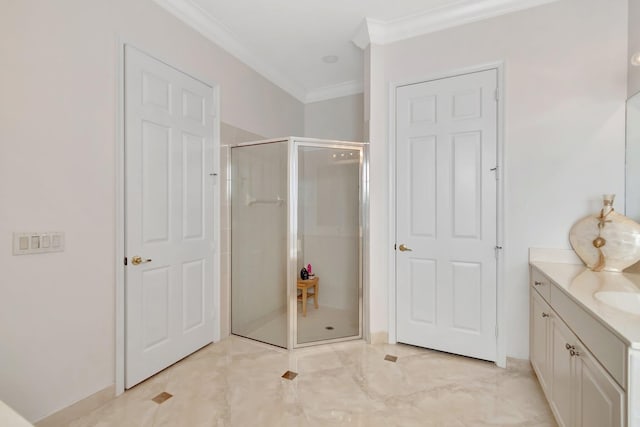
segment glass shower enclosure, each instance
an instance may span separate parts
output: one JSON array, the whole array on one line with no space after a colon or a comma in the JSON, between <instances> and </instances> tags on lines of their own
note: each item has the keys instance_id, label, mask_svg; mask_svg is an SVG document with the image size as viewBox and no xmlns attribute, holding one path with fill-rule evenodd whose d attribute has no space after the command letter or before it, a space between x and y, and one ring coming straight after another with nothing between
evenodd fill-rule
<instances>
[{"instance_id":1,"label":"glass shower enclosure","mask_svg":"<svg viewBox=\"0 0 640 427\"><path fill-rule=\"evenodd\" d=\"M363 279L368 213L368 144L364 143L291 137L242 144L232 147L230 159L231 187L231 333L285 348L291 348L363 337ZM301 272L310 266L310 277L303 279Z\"/></svg>"}]
</instances>

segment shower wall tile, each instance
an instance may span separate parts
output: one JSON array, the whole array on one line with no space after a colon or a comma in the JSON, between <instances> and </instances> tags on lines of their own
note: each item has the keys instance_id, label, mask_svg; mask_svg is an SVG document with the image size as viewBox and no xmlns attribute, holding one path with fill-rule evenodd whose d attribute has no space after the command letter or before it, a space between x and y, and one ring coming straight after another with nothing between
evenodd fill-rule
<instances>
[{"instance_id":1,"label":"shower wall tile","mask_svg":"<svg viewBox=\"0 0 640 427\"><path fill-rule=\"evenodd\" d=\"M311 262L314 271L320 278L320 304L332 308L357 311L359 304L359 251L358 242L359 224L358 220L359 206L359 173L358 164L349 162L343 163L329 157L330 151L323 150L306 152L300 169L304 180L303 192L300 196L301 210L300 228L303 236L302 247L303 266Z\"/></svg>"},{"instance_id":2,"label":"shower wall tile","mask_svg":"<svg viewBox=\"0 0 640 427\"><path fill-rule=\"evenodd\" d=\"M319 302L324 306L346 310L357 310L359 301L358 262L358 235L306 235L304 243L304 254L306 261L312 263L314 272L320 277L320 284L321 288Z\"/></svg>"},{"instance_id":3,"label":"shower wall tile","mask_svg":"<svg viewBox=\"0 0 640 427\"><path fill-rule=\"evenodd\" d=\"M283 144L260 145L232 150L234 155L234 167L233 174L234 184L232 200L234 225L239 224L232 232L231 241L233 262L231 276L233 283L232 320L234 332L254 329L282 312L286 305L286 272L284 267L286 252L286 206L274 202L277 197L286 198L286 169L287 145ZM277 345L287 345L281 342L272 342ZM255 198L253 203L247 201Z\"/></svg>"}]
</instances>

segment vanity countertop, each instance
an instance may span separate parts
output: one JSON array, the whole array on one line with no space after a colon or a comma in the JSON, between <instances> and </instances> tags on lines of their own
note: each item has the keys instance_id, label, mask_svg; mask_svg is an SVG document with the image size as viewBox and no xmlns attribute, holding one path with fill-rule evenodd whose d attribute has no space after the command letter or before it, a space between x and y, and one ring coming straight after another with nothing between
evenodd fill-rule
<instances>
[{"instance_id":1,"label":"vanity countertop","mask_svg":"<svg viewBox=\"0 0 640 427\"><path fill-rule=\"evenodd\" d=\"M632 348L640 350L640 315L625 312L602 302L594 296L597 292L627 292L640 294L640 274L601 272L594 272L582 265L568 263L541 261L530 261L531 265L537 268L545 275L559 286L561 290L590 313Z\"/></svg>"}]
</instances>

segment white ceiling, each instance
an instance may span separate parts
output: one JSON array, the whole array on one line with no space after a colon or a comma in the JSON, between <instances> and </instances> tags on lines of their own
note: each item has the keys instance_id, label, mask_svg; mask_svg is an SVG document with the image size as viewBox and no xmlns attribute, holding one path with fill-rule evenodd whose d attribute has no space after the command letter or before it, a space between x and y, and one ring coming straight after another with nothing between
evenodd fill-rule
<instances>
[{"instance_id":1,"label":"white ceiling","mask_svg":"<svg viewBox=\"0 0 640 427\"><path fill-rule=\"evenodd\" d=\"M155 0L161 5L298 99L303 102L312 102L362 92L363 63L361 49L370 43L384 44L442 29L550 2L556 0ZM335 55L339 57L338 63L328 64L322 61L322 56Z\"/></svg>"}]
</instances>

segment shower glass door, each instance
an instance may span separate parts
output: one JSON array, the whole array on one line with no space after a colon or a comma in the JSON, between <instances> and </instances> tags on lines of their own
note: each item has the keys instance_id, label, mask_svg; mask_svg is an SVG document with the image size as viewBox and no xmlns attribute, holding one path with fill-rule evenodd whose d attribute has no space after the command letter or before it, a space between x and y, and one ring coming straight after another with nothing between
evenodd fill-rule
<instances>
[{"instance_id":1,"label":"shower glass door","mask_svg":"<svg viewBox=\"0 0 640 427\"><path fill-rule=\"evenodd\" d=\"M361 336L362 301L361 297L363 200L363 145L318 144L299 142L294 156L297 166L297 198L297 221L296 247L297 251L297 278L296 282L297 304L294 314L295 341L297 345ZM302 280L301 270L310 264L312 276L307 280Z\"/></svg>"},{"instance_id":2,"label":"shower glass door","mask_svg":"<svg viewBox=\"0 0 640 427\"><path fill-rule=\"evenodd\" d=\"M287 321L287 214L288 176L288 141L276 142L233 147L231 151L231 226L233 230L231 240L231 272L232 276L231 305L231 333L285 348L288 346Z\"/></svg>"}]
</instances>

